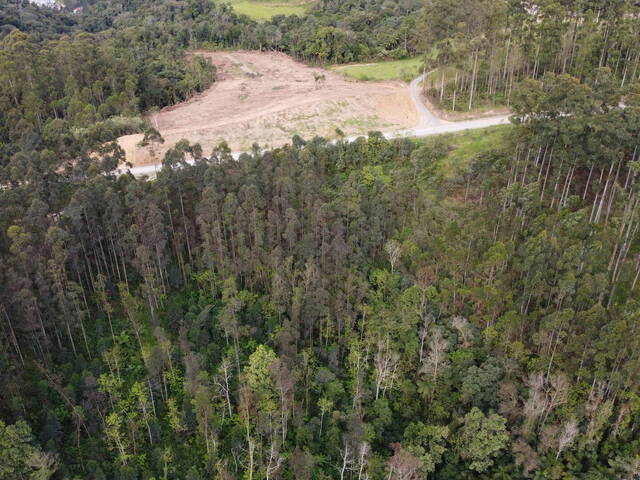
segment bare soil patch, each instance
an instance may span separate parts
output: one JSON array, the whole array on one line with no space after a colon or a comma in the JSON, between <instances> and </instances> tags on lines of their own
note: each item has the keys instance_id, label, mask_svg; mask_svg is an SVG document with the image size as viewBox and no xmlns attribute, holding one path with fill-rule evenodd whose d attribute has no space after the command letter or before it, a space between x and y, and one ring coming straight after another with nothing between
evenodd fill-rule
<instances>
[{"instance_id":1,"label":"bare soil patch","mask_svg":"<svg viewBox=\"0 0 640 480\"><path fill-rule=\"evenodd\" d=\"M137 147L143 135L130 135L118 139L129 161L135 165L157 163L168 149L182 139L201 144L207 156L221 141L227 141L232 151L248 151L254 142L265 148L273 148L289 143L295 134L308 139L318 135L330 138L336 135L335 131L337 127L347 135L365 134L372 130L390 131L414 126L419 120L407 86L401 82L361 82L345 78L340 74L302 64L282 53L249 51L199 51L192 53L208 57L218 69L218 81L208 90L186 102L147 115L147 119L163 136L165 144L152 148ZM315 81L322 74L325 80Z\"/></svg>"}]
</instances>

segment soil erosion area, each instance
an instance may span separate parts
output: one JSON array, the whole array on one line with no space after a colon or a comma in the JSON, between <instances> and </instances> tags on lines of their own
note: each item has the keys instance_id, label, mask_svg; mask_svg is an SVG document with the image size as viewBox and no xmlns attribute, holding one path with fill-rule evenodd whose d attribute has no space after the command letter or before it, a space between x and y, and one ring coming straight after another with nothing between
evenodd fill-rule
<instances>
[{"instance_id":1,"label":"soil erosion area","mask_svg":"<svg viewBox=\"0 0 640 480\"><path fill-rule=\"evenodd\" d=\"M254 142L267 149L290 143L293 134L308 139L318 135L333 139L337 127L347 135L365 134L372 130L396 130L415 126L419 119L407 85L401 82L362 82L348 79L337 73L304 65L281 53L249 51L198 51L192 53L208 57L217 68L218 78L211 88L188 101L145 116L166 141L161 145L138 147L143 135L127 135L118 140L128 159L134 166L159 162L167 150L181 139L200 144L206 156L224 139L233 151L248 151Z\"/></svg>"}]
</instances>

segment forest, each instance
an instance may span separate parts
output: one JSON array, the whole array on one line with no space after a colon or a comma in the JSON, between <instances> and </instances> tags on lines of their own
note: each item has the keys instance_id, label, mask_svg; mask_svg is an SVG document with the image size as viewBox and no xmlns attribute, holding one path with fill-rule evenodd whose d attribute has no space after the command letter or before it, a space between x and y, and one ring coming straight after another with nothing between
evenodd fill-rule
<instances>
[{"instance_id":1,"label":"forest","mask_svg":"<svg viewBox=\"0 0 640 480\"><path fill-rule=\"evenodd\" d=\"M463 111L488 105L511 105L514 88L523 79L541 79L546 73L567 74L582 80L593 79L600 69L607 68L612 72L621 88L630 83L637 82L640 77L640 51L636 48L640 32L640 2L577 0L564 2L550 1L531 2L482 0L467 2L452 2L448 0L430 0L422 11L424 31L425 53L429 49L427 65L438 70L440 77L429 91L430 96L447 109Z\"/></svg>"},{"instance_id":2,"label":"forest","mask_svg":"<svg viewBox=\"0 0 640 480\"><path fill-rule=\"evenodd\" d=\"M640 479L640 89L637 45L638 5L630 1L401 1L321 1L304 17L276 17L259 25L221 2L87 1L82 17L6 0L0 3L0 469L0 480L205 480L300 480L537 479ZM509 105L513 124L476 134L388 140L378 131L352 142L293 136L289 145L268 152L256 147L235 160L224 142L211 152L183 140L168 151L156 179L114 174L124 157L114 138L136 131L159 140L140 114L185 100L216 82L215 66L184 54L191 48L270 48L286 52L310 63L364 61L422 55L426 68L444 71L441 88L427 93L445 109L476 108L475 101Z\"/></svg>"}]
</instances>

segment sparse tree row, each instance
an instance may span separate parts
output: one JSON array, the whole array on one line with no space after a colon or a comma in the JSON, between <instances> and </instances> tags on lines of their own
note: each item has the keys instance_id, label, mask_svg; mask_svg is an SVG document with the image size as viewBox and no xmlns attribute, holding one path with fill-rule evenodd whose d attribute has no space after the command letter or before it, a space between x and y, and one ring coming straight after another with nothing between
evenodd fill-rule
<instances>
[{"instance_id":1,"label":"sparse tree row","mask_svg":"<svg viewBox=\"0 0 640 480\"><path fill-rule=\"evenodd\" d=\"M619 87L634 82L640 78L640 52L637 42L640 31L640 7L634 1L594 2L589 0L529 2L517 2L478 0L455 3L446 0L430 0L424 10L422 23L425 27L425 48L428 68L437 68L426 86L429 95L448 109L462 112L495 104L508 106L512 104L514 88L521 79L541 79L546 73L569 74L581 79L592 79L595 69L606 67L612 72Z\"/></svg>"}]
</instances>

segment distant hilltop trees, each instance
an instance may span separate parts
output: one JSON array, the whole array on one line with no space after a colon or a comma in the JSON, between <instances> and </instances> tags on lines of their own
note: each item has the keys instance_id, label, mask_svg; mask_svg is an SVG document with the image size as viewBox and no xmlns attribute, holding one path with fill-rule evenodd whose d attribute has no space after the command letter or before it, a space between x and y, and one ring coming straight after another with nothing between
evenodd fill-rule
<instances>
[{"instance_id":1,"label":"distant hilltop trees","mask_svg":"<svg viewBox=\"0 0 640 480\"><path fill-rule=\"evenodd\" d=\"M28 0L32 3L42 7L47 7L55 9L62 9L64 6L64 4L56 0Z\"/></svg>"}]
</instances>

